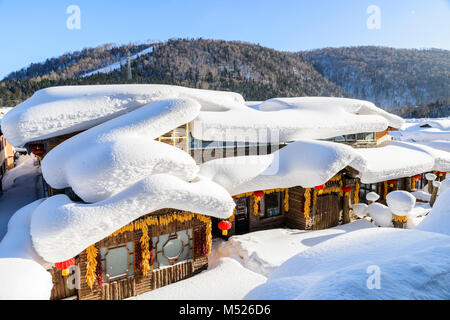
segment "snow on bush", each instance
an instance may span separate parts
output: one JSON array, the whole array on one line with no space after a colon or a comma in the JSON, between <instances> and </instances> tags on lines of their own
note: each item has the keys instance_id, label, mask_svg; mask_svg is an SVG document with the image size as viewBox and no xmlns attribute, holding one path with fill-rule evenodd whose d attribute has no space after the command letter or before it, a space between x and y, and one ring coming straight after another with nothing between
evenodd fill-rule
<instances>
[{"instance_id":1,"label":"snow on bush","mask_svg":"<svg viewBox=\"0 0 450 320\"><path fill-rule=\"evenodd\" d=\"M190 155L182 150L164 143L153 140L177 127L189 122L198 115L201 105L192 99L177 99L175 100L162 100L151 103L139 109L104 123L71 138L59 145L47 154L42 163L42 172L47 183L56 189L71 187L78 196L87 202L96 202L106 199L123 190L150 174L167 173L177 176L184 180L189 180L194 178L198 170L196 163Z\"/></svg>"},{"instance_id":2,"label":"snow on bush","mask_svg":"<svg viewBox=\"0 0 450 320\"><path fill-rule=\"evenodd\" d=\"M395 191L387 194L386 201L388 206L392 213L398 216L407 216L411 212L414 207L416 203L416 198L410 193L406 191Z\"/></svg>"},{"instance_id":3,"label":"snow on bush","mask_svg":"<svg viewBox=\"0 0 450 320\"><path fill-rule=\"evenodd\" d=\"M367 210L376 225L382 227L391 227L393 226L392 219L392 214L390 208L380 203L373 203L368 206Z\"/></svg>"},{"instance_id":4,"label":"snow on bush","mask_svg":"<svg viewBox=\"0 0 450 320\"><path fill-rule=\"evenodd\" d=\"M450 299L450 274L447 269L450 264L450 237L435 233L389 228L378 228L361 230L342 235L317 245L308 250L302 252L286 262L273 272L266 283L252 290L245 298L251 300L257 300L276 299L280 300L305 299L412 299Z\"/></svg>"},{"instance_id":5,"label":"snow on bush","mask_svg":"<svg viewBox=\"0 0 450 320\"><path fill-rule=\"evenodd\" d=\"M368 211L368 205L364 203L360 203L358 204L353 204L352 207L353 211L358 217L362 219L363 218L367 215Z\"/></svg>"},{"instance_id":6,"label":"snow on bush","mask_svg":"<svg viewBox=\"0 0 450 320\"><path fill-rule=\"evenodd\" d=\"M232 215L235 204L228 192L217 184L205 179L197 179L191 183L186 182L176 177L166 174L159 174L145 178L112 197L93 204L74 203L66 195L59 195L48 199L38 206L33 213L31 223L31 233L34 247L40 256L47 261L55 263L67 260L75 256L88 247L110 235L122 227L144 215L148 214L160 209L171 208L213 216L222 219L227 219Z\"/></svg>"}]
</instances>

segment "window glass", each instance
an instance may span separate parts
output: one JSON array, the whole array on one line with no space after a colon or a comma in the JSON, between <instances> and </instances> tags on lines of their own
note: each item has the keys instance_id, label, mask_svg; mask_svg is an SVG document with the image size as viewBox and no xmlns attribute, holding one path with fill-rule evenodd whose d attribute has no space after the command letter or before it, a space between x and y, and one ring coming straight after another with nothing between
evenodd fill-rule
<instances>
[{"instance_id":1,"label":"window glass","mask_svg":"<svg viewBox=\"0 0 450 320\"><path fill-rule=\"evenodd\" d=\"M335 138L335 141L338 142L345 142L345 137L343 136L339 136Z\"/></svg>"},{"instance_id":2,"label":"window glass","mask_svg":"<svg viewBox=\"0 0 450 320\"><path fill-rule=\"evenodd\" d=\"M105 248L101 248L100 252L102 260L102 267L104 274L105 279L114 280L114 278L121 278L120 276L126 277L128 276L132 276L134 271L133 250L133 242L129 242L122 245Z\"/></svg>"},{"instance_id":3,"label":"window glass","mask_svg":"<svg viewBox=\"0 0 450 320\"><path fill-rule=\"evenodd\" d=\"M262 217L266 218L280 215L282 214L281 207L281 195L278 191L273 193L264 195L264 197L261 201L261 213Z\"/></svg>"},{"instance_id":4,"label":"window glass","mask_svg":"<svg viewBox=\"0 0 450 320\"><path fill-rule=\"evenodd\" d=\"M192 259L192 234L193 230L191 229L177 232L172 234L168 234L162 235L158 237L153 237L153 243L156 248L156 258L154 264L154 268L156 269L173 265L180 262L187 260Z\"/></svg>"},{"instance_id":5,"label":"window glass","mask_svg":"<svg viewBox=\"0 0 450 320\"><path fill-rule=\"evenodd\" d=\"M349 134L351 135L346 135L345 138L347 142L354 142L356 139L356 135L354 134Z\"/></svg>"}]
</instances>

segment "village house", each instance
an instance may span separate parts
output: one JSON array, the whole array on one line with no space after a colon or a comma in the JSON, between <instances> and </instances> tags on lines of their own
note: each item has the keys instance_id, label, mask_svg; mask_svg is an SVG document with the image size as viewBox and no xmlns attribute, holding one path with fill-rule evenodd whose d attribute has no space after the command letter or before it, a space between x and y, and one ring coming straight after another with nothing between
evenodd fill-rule
<instances>
[{"instance_id":1,"label":"village house","mask_svg":"<svg viewBox=\"0 0 450 320\"><path fill-rule=\"evenodd\" d=\"M87 215L81 226L64 226L64 214L72 214L69 208L48 202L51 209L34 211L31 227L33 246L41 257L53 263L49 268L53 281L52 299L121 299L137 295L189 277L207 268L212 236L226 237L265 229L286 227L303 230L318 230L332 227L352 221L352 206L364 200L367 193L374 191L381 195L383 201L389 191L419 189L424 185L423 174L434 171L446 172L450 170L448 155L434 150L391 141L388 131L401 127L403 120L363 101L337 98L303 98L273 99L248 107L239 95L169 86L138 85L134 86L104 86L52 88L37 93L37 102L33 105L33 97L7 119L7 130L15 145L23 146L42 161L46 196L53 197L55 203L63 199ZM182 194L193 194L172 206L172 197L163 198L159 207L148 204L159 201L160 194L147 194L149 190L163 188L158 185L145 185L138 206L120 199L142 179L155 174L168 174L160 182L181 176ZM112 206L110 214L127 212L134 219L112 220L105 232L100 216L97 224L87 217ZM19 132L28 125L23 114L47 108L52 112L42 112L41 130ZM56 229L64 233L65 242L59 243L55 233L45 231L46 221L59 221ZM93 100L111 109L101 117L88 109ZM58 92L62 100L48 104L39 102L39 96ZM102 156L119 162L110 172L102 174ZM76 113L79 107L88 115L74 123L70 115ZM132 150L142 162L134 159L128 147L133 145L133 138L142 144ZM90 169L98 178L80 178L83 172ZM105 97L125 100L111 106ZM210 181L199 192L195 186L203 180ZM101 231L104 236L94 236L89 228ZM167 194L180 192L173 186L169 186ZM121 103L131 108L129 114L122 111ZM201 203L205 196L211 196L210 202ZM68 234L79 236L78 244ZM154 169L154 163L167 167ZM212 203L220 203L222 207L213 208ZM80 230L89 236L85 238L78 234ZM58 122L58 126L48 125L51 121ZM399 155L409 161L398 161Z\"/></svg>"}]
</instances>

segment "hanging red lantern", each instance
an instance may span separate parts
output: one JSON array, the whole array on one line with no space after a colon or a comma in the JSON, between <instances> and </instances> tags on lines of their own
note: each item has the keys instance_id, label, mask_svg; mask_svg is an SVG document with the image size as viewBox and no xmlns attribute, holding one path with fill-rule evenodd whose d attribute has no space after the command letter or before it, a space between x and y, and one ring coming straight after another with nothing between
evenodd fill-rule
<instances>
[{"instance_id":1,"label":"hanging red lantern","mask_svg":"<svg viewBox=\"0 0 450 320\"><path fill-rule=\"evenodd\" d=\"M68 260L63 262L55 263L55 267L60 270L62 270L62 275L64 276L68 276L69 274L69 268L74 265L75 265L75 258L72 258Z\"/></svg>"},{"instance_id":2,"label":"hanging red lantern","mask_svg":"<svg viewBox=\"0 0 450 320\"><path fill-rule=\"evenodd\" d=\"M232 225L232 223L228 221L221 221L218 226L220 230L222 230L223 237L228 235L228 231L231 229Z\"/></svg>"},{"instance_id":3,"label":"hanging red lantern","mask_svg":"<svg viewBox=\"0 0 450 320\"><path fill-rule=\"evenodd\" d=\"M418 174L413 177L415 179L421 179L422 177L422 175Z\"/></svg>"},{"instance_id":4,"label":"hanging red lantern","mask_svg":"<svg viewBox=\"0 0 450 320\"><path fill-rule=\"evenodd\" d=\"M254 194L255 197L260 198L264 196L264 191L255 191Z\"/></svg>"},{"instance_id":5,"label":"hanging red lantern","mask_svg":"<svg viewBox=\"0 0 450 320\"><path fill-rule=\"evenodd\" d=\"M45 148L43 144L37 144L32 147L32 153L37 156L42 157L46 154Z\"/></svg>"},{"instance_id":6,"label":"hanging red lantern","mask_svg":"<svg viewBox=\"0 0 450 320\"><path fill-rule=\"evenodd\" d=\"M352 187L343 187L342 189L344 193L348 193L352 192L353 188L352 190Z\"/></svg>"},{"instance_id":7,"label":"hanging red lantern","mask_svg":"<svg viewBox=\"0 0 450 320\"><path fill-rule=\"evenodd\" d=\"M314 187L317 191L319 191L324 190L326 186L325 185L325 184L322 185Z\"/></svg>"},{"instance_id":8,"label":"hanging red lantern","mask_svg":"<svg viewBox=\"0 0 450 320\"><path fill-rule=\"evenodd\" d=\"M388 183L391 188L395 186L394 185L398 184L397 183L397 180L388 180Z\"/></svg>"}]
</instances>

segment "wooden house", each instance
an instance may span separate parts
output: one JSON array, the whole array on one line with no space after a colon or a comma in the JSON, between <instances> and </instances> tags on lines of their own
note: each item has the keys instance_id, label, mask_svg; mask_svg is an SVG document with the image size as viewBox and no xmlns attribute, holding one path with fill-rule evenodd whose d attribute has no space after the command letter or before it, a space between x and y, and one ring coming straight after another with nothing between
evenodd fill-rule
<instances>
[{"instance_id":1,"label":"wooden house","mask_svg":"<svg viewBox=\"0 0 450 320\"><path fill-rule=\"evenodd\" d=\"M8 143L8 142L0 131L0 191L2 191L3 190L2 183L3 178L8 170L14 168L14 149L12 145Z\"/></svg>"}]
</instances>

